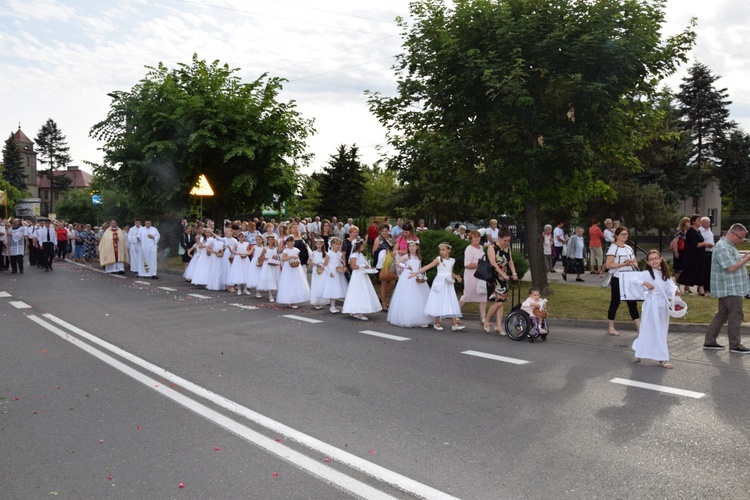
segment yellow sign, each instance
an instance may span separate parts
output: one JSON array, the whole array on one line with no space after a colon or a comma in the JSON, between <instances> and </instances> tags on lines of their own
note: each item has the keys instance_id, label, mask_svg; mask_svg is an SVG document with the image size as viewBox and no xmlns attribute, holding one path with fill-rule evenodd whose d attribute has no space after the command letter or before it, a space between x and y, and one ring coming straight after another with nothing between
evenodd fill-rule
<instances>
[{"instance_id":1,"label":"yellow sign","mask_svg":"<svg viewBox=\"0 0 750 500\"><path fill-rule=\"evenodd\" d=\"M213 196L214 192L209 183L205 175L201 174L196 185L192 189L189 194L199 196Z\"/></svg>"},{"instance_id":2,"label":"yellow sign","mask_svg":"<svg viewBox=\"0 0 750 500\"><path fill-rule=\"evenodd\" d=\"M4 191L0 191L0 204L3 204L7 203L7 199L6 192Z\"/></svg>"}]
</instances>

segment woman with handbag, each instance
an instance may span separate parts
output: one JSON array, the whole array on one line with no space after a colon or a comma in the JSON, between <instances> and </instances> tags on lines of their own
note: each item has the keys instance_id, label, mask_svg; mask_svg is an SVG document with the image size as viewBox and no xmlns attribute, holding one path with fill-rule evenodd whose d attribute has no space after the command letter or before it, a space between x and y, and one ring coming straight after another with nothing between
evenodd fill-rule
<instances>
[{"instance_id":1,"label":"woman with handbag","mask_svg":"<svg viewBox=\"0 0 750 500\"><path fill-rule=\"evenodd\" d=\"M390 227L386 224L381 224L378 236L373 243L373 259L376 264L376 269L380 270L379 276L380 286L380 298L382 310L388 312L388 307L387 297L394 288L398 276L394 269L396 264L392 252L392 244L390 238Z\"/></svg>"},{"instance_id":2,"label":"woman with handbag","mask_svg":"<svg viewBox=\"0 0 750 500\"><path fill-rule=\"evenodd\" d=\"M510 246L511 234L507 227L502 227L498 232L497 240L489 246L487 255L491 266L495 271L494 280L487 282L487 300L492 303L485 317L483 327L486 333L490 333L490 327L489 320L496 314L496 325L493 332L497 335L506 335L502 328L502 317L510 279L517 280L518 278L513 260Z\"/></svg>"},{"instance_id":3,"label":"woman with handbag","mask_svg":"<svg viewBox=\"0 0 750 500\"><path fill-rule=\"evenodd\" d=\"M621 335L615 328L614 321L621 301L620 296L620 281L619 277L623 272L638 271L638 263L632 248L626 244L628 237L628 229L624 226L620 226L614 232L615 239L613 244L609 246L605 263L610 279L611 296L608 314L608 327L607 334L615 336ZM634 323L637 331L640 329L640 319L636 301L626 300L630 316Z\"/></svg>"},{"instance_id":4,"label":"woman with handbag","mask_svg":"<svg viewBox=\"0 0 750 500\"><path fill-rule=\"evenodd\" d=\"M462 310L466 302L477 303L480 315L480 320L483 326L486 313L487 295L486 290L487 282L479 279L474 275L481 259L486 255L481 244L481 236L478 231L472 230L468 234L470 245L466 247L464 255L464 272L463 276L464 284L464 293L460 299L459 304Z\"/></svg>"}]
</instances>

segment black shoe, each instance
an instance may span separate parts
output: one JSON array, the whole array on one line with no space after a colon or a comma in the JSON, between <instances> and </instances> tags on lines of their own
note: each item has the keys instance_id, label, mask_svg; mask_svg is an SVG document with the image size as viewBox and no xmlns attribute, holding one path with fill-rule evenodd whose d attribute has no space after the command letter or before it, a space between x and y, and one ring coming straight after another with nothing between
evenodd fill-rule
<instances>
[{"instance_id":1,"label":"black shoe","mask_svg":"<svg viewBox=\"0 0 750 500\"><path fill-rule=\"evenodd\" d=\"M567 281L567 273L564 273L563 271L562 276L563 280L566 281Z\"/></svg>"},{"instance_id":2,"label":"black shoe","mask_svg":"<svg viewBox=\"0 0 750 500\"><path fill-rule=\"evenodd\" d=\"M159 279L159 277L157 276L153 276L150 278L155 279Z\"/></svg>"},{"instance_id":3,"label":"black shoe","mask_svg":"<svg viewBox=\"0 0 750 500\"><path fill-rule=\"evenodd\" d=\"M750 349L747 348L741 345L738 346L729 350L731 353L744 354L750 354Z\"/></svg>"},{"instance_id":4,"label":"black shoe","mask_svg":"<svg viewBox=\"0 0 750 500\"><path fill-rule=\"evenodd\" d=\"M48 271L53 271L54 270L52 266L51 265L48 269L50 270Z\"/></svg>"},{"instance_id":5,"label":"black shoe","mask_svg":"<svg viewBox=\"0 0 750 500\"><path fill-rule=\"evenodd\" d=\"M586 280L580 279L582 278L578 278L577 277L576 282L583 282Z\"/></svg>"},{"instance_id":6,"label":"black shoe","mask_svg":"<svg viewBox=\"0 0 750 500\"><path fill-rule=\"evenodd\" d=\"M726 347L725 346L718 344L714 343L716 344L704 344L703 349L706 350L722 350Z\"/></svg>"},{"instance_id":7,"label":"black shoe","mask_svg":"<svg viewBox=\"0 0 750 500\"><path fill-rule=\"evenodd\" d=\"M11 274L15 274L18 272L16 271L11 271Z\"/></svg>"},{"instance_id":8,"label":"black shoe","mask_svg":"<svg viewBox=\"0 0 750 500\"><path fill-rule=\"evenodd\" d=\"M556 273L557 272L553 269L552 269L548 272L552 273Z\"/></svg>"},{"instance_id":9,"label":"black shoe","mask_svg":"<svg viewBox=\"0 0 750 500\"><path fill-rule=\"evenodd\" d=\"M126 274L125 273L125 271L119 271L115 274L122 275Z\"/></svg>"}]
</instances>

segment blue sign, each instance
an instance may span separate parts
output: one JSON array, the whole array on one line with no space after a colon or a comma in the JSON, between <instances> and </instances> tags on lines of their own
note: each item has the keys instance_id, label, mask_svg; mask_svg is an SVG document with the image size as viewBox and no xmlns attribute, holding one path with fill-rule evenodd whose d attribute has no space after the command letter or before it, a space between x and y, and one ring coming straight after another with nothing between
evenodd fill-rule
<instances>
[{"instance_id":1,"label":"blue sign","mask_svg":"<svg viewBox=\"0 0 750 500\"><path fill-rule=\"evenodd\" d=\"M103 199L102 201L101 195L95 194L96 195L92 195L92 204L95 205L102 205L103 203Z\"/></svg>"}]
</instances>

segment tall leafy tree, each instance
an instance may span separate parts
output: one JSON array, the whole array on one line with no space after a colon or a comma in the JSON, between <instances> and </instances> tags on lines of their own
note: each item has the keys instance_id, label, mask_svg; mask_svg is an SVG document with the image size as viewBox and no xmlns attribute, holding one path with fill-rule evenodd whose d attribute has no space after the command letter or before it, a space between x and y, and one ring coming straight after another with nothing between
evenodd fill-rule
<instances>
[{"instance_id":1,"label":"tall leafy tree","mask_svg":"<svg viewBox=\"0 0 750 500\"><path fill-rule=\"evenodd\" d=\"M3 177L9 184L22 191L27 189L26 180L27 176L24 174L23 157L22 153L18 145L14 139L12 132L4 144L2 153L3 157L3 169L2 173Z\"/></svg>"},{"instance_id":2,"label":"tall leafy tree","mask_svg":"<svg viewBox=\"0 0 750 500\"><path fill-rule=\"evenodd\" d=\"M683 126L690 134L693 144L690 166L694 175L696 208L701 192L705 185L716 173L716 169L720 164L720 150L722 142L735 127L735 123L729 120L729 104L727 88L718 89L715 84L720 79L704 64L696 61L690 68L680 87L680 91L677 95L683 120Z\"/></svg>"},{"instance_id":3,"label":"tall leafy tree","mask_svg":"<svg viewBox=\"0 0 750 500\"><path fill-rule=\"evenodd\" d=\"M67 167L71 160L67 143L66 138L53 119L50 117L40 129L35 140L40 162L48 167L40 172L50 181L50 189L49 212L54 212L54 193L56 189L64 191L71 181L66 177L58 178L60 176L54 176L56 171Z\"/></svg>"},{"instance_id":4,"label":"tall leafy tree","mask_svg":"<svg viewBox=\"0 0 750 500\"><path fill-rule=\"evenodd\" d=\"M238 71L216 61L210 64L194 55L190 64L180 64L172 70L161 64L150 68L145 77L130 90L111 93L113 101L106 120L93 126L89 135L104 142L105 164L94 170L127 192L133 206L140 214L155 217L185 213L190 203L198 203L188 195L201 174L206 174L216 196L205 199L207 212L217 219L267 206L277 206L297 193L298 169L310 159L305 153L305 139L313 132L312 121L305 119L298 113L294 102L281 102L277 99L284 80L263 75L251 83L243 83L237 75Z\"/></svg>"},{"instance_id":5,"label":"tall leafy tree","mask_svg":"<svg viewBox=\"0 0 750 500\"><path fill-rule=\"evenodd\" d=\"M338 147L336 154L331 154L327 165L319 177L320 203L318 213L323 216L330 217L336 215L342 218L363 215L363 205L365 189L365 177L363 171L364 167L360 161L358 148L355 144L349 147L343 144Z\"/></svg>"},{"instance_id":6,"label":"tall leafy tree","mask_svg":"<svg viewBox=\"0 0 750 500\"><path fill-rule=\"evenodd\" d=\"M693 43L695 35L690 29L667 39L660 36L665 0L456 0L450 3L439 0L423 0L410 3L413 25L400 21L404 34L404 53L399 55L395 66L399 92L394 98L370 93L371 110L389 130L389 140L398 153L389 161L404 181L418 183L431 176L433 196L446 197L461 189L464 199L481 200L511 214L523 214L527 234L541 233L540 210L552 207L581 207L593 194L615 192L601 180L603 172L638 165L637 150L644 143L636 124L643 111L642 97L653 93L660 78L673 72ZM534 287L547 288L542 246L538 238L528 238Z\"/></svg>"},{"instance_id":7,"label":"tall leafy tree","mask_svg":"<svg viewBox=\"0 0 750 500\"><path fill-rule=\"evenodd\" d=\"M750 213L750 200L747 196L747 187L750 183L750 135L740 130L733 130L723 142L720 149L721 165L717 170L725 210L728 216L745 215Z\"/></svg>"}]
</instances>

